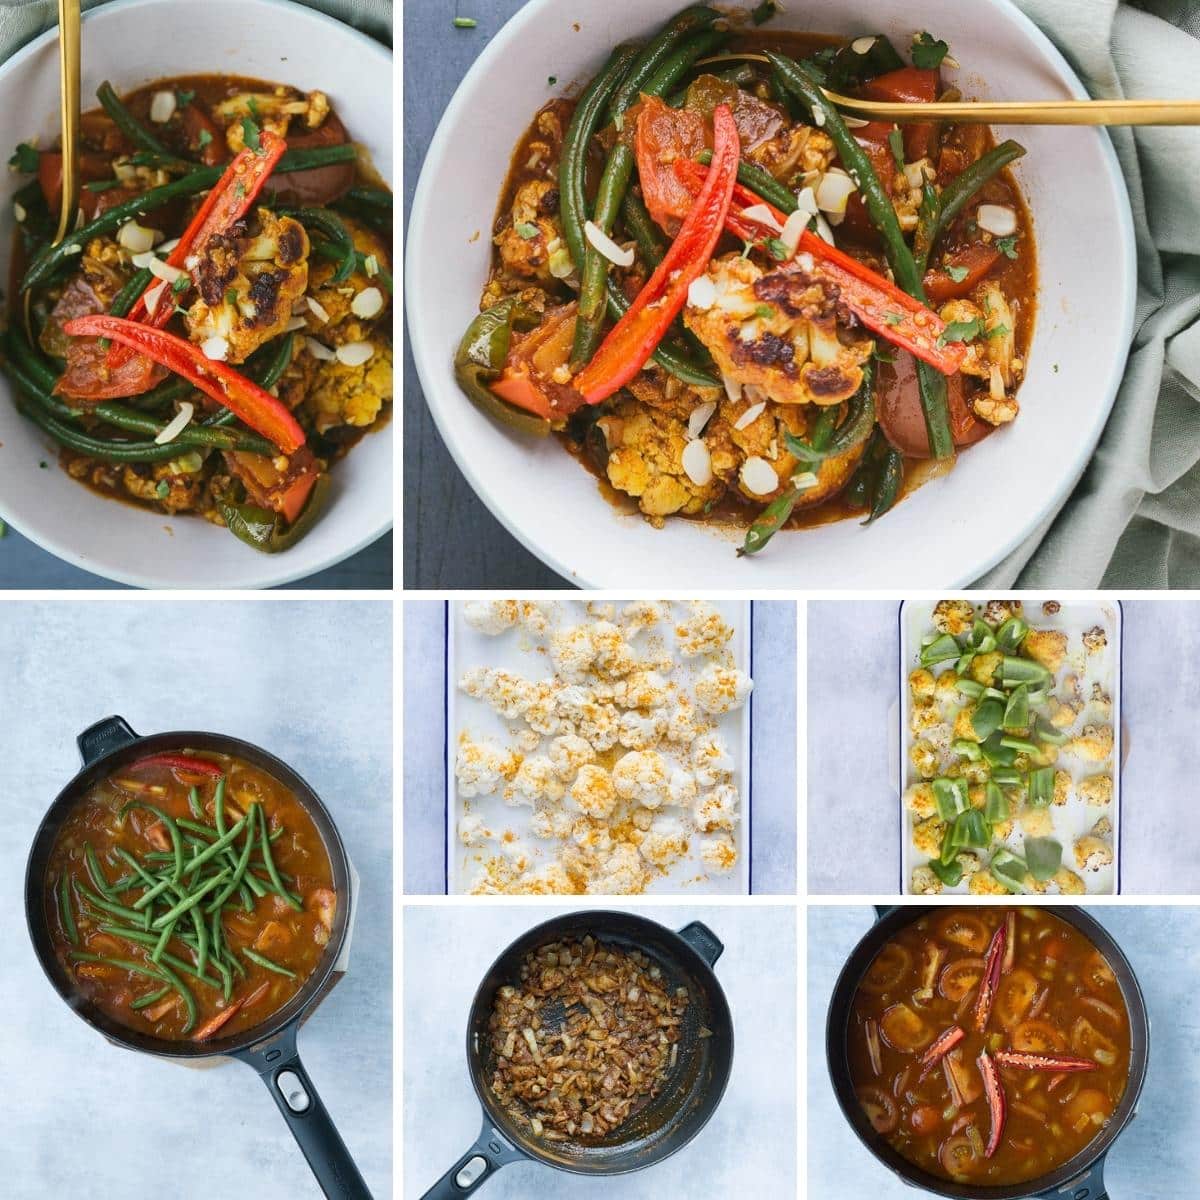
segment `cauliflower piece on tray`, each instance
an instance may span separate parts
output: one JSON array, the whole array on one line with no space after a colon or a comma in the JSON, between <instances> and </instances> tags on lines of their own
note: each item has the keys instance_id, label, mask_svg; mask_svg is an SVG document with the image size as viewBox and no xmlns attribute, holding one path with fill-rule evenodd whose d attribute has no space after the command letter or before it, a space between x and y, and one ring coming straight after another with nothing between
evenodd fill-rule
<instances>
[{"instance_id":1,"label":"cauliflower piece on tray","mask_svg":"<svg viewBox=\"0 0 1200 1200\"><path fill-rule=\"evenodd\" d=\"M697 679L694 688L696 701L704 711L714 714L724 714L742 706L750 695L753 683L747 674L737 669L710 664Z\"/></svg>"},{"instance_id":2,"label":"cauliflower piece on tray","mask_svg":"<svg viewBox=\"0 0 1200 1200\"><path fill-rule=\"evenodd\" d=\"M635 800L648 808L658 808L668 795L669 777L666 760L655 750L628 751L612 767L612 780L617 794L626 799Z\"/></svg>"}]
</instances>

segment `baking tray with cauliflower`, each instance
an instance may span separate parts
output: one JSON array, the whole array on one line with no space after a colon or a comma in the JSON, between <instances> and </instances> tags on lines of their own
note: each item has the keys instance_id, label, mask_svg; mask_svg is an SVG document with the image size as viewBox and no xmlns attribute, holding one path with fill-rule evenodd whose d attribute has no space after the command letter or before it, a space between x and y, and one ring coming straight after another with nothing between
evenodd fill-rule
<instances>
[{"instance_id":1,"label":"baking tray with cauliflower","mask_svg":"<svg viewBox=\"0 0 1200 1200\"><path fill-rule=\"evenodd\" d=\"M1115 894L1119 889L1121 726L1121 608L1116 602L1067 602L1028 596L977 603L962 598L900 605L900 670L901 890L907 894Z\"/></svg>"},{"instance_id":2,"label":"baking tray with cauliflower","mask_svg":"<svg viewBox=\"0 0 1200 1200\"><path fill-rule=\"evenodd\" d=\"M388 422L392 400L391 263L392 195L323 93L226 75L192 75L156 81L121 98L107 82L97 90L100 107L81 116L77 196L60 149L22 143L9 159L12 170L29 178L13 196L16 239L2 358L21 411L56 446L63 469L93 491L170 515L193 514L227 528L243 542L268 554L288 549L319 519L334 465L366 434Z\"/></svg>"},{"instance_id":3,"label":"baking tray with cauliflower","mask_svg":"<svg viewBox=\"0 0 1200 1200\"><path fill-rule=\"evenodd\" d=\"M449 894L746 894L750 892L751 627L749 602L482 599L450 602L447 607L446 728L447 733L446 886Z\"/></svg>"}]
</instances>

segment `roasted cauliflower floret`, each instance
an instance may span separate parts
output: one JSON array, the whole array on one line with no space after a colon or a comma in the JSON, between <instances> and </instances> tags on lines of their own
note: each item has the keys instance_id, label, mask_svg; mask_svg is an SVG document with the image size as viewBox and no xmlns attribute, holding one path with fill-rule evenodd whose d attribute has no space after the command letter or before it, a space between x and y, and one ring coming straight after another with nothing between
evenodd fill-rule
<instances>
[{"instance_id":1,"label":"roasted cauliflower floret","mask_svg":"<svg viewBox=\"0 0 1200 1200\"><path fill-rule=\"evenodd\" d=\"M969 675L974 681L986 686L992 686L996 670L1000 667L1003 655L997 651L975 654L970 664Z\"/></svg>"},{"instance_id":2,"label":"roasted cauliflower floret","mask_svg":"<svg viewBox=\"0 0 1200 1200\"><path fill-rule=\"evenodd\" d=\"M1097 654L1107 646L1107 636L1103 627L1097 625L1085 631L1082 635L1082 642L1088 654Z\"/></svg>"},{"instance_id":3,"label":"roasted cauliflower floret","mask_svg":"<svg viewBox=\"0 0 1200 1200\"><path fill-rule=\"evenodd\" d=\"M921 895L933 895L940 894L944 888L940 879L928 865L915 868L912 874L910 890L912 894Z\"/></svg>"},{"instance_id":4,"label":"roasted cauliflower floret","mask_svg":"<svg viewBox=\"0 0 1200 1200\"><path fill-rule=\"evenodd\" d=\"M777 179L789 184L812 172L823 172L832 165L836 157L836 150L830 136L817 128L800 125L786 125L770 138L745 152L744 156L762 167Z\"/></svg>"},{"instance_id":5,"label":"roasted cauliflower floret","mask_svg":"<svg viewBox=\"0 0 1200 1200\"><path fill-rule=\"evenodd\" d=\"M393 368L391 347L384 343L372 346L372 354L365 362L348 365L338 361L317 361L308 381L305 404L310 408L315 427L319 433L341 425L363 428L372 425L393 396ZM285 396L286 376L280 392Z\"/></svg>"},{"instance_id":6,"label":"roasted cauliflower floret","mask_svg":"<svg viewBox=\"0 0 1200 1200\"><path fill-rule=\"evenodd\" d=\"M910 750L910 758L915 768L922 778L928 780L933 778L937 775L939 766L939 757L937 751L933 745L927 741L922 740L914 743Z\"/></svg>"},{"instance_id":7,"label":"roasted cauliflower floret","mask_svg":"<svg viewBox=\"0 0 1200 1200\"><path fill-rule=\"evenodd\" d=\"M1101 807L1111 802L1113 794L1113 780L1111 774L1098 774L1086 777L1078 782L1077 789L1079 796L1089 804L1094 806Z\"/></svg>"},{"instance_id":8,"label":"roasted cauliflower floret","mask_svg":"<svg viewBox=\"0 0 1200 1200\"><path fill-rule=\"evenodd\" d=\"M963 707L956 716L953 731L953 738L976 742L981 742L982 740L975 730L972 719L976 711L976 704L970 704Z\"/></svg>"},{"instance_id":9,"label":"roasted cauliflower floret","mask_svg":"<svg viewBox=\"0 0 1200 1200\"><path fill-rule=\"evenodd\" d=\"M1075 861L1079 868L1093 870L1113 863L1113 850L1110 842L1092 834L1088 834L1078 839L1074 846Z\"/></svg>"},{"instance_id":10,"label":"roasted cauliflower floret","mask_svg":"<svg viewBox=\"0 0 1200 1200\"><path fill-rule=\"evenodd\" d=\"M225 138L231 153L236 154L245 147L245 127L242 120L250 119L261 129L267 129L283 138L294 120L308 129L320 128L329 114L330 106L326 93L314 91L305 96L298 95L293 89L281 86L273 92L240 92L214 105L212 111L214 118L225 127Z\"/></svg>"},{"instance_id":11,"label":"roasted cauliflower floret","mask_svg":"<svg viewBox=\"0 0 1200 1200\"><path fill-rule=\"evenodd\" d=\"M391 304L391 296L379 272L390 269L388 246L373 232L343 216L343 223L351 235L355 247L374 275L356 269L343 282L333 280L340 264L336 261L315 256L310 260L307 298L298 315L305 317L307 333L330 346L370 340L376 327L387 320Z\"/></svg>"},{"instance_id":12,"label":"roasted cauliflower floret","mask_svg":"<svg viewBox=\"0 0 1200 1200\"><path fill-rule=\"evenodd\" d=\"M1020 616L1023 610L1023 603L1019 600L993 600L987 602L984 609L983 619L990 624L997 627L1013 616Z\"/></svg>"},{"instance_id":13,"label":"roasted cauliflower floret","mask_svg":"<svg viewBox=\"0 0 1200 1200\"><path fill-rule=\"evenodd\" d=\"M973 626L975 615L974 606L967 600L941 600L935 606L932 616L934 627L939 633L960 636L970 631Z\"/></svg>"},{"instance_id":14,"label":"roasted cauliflower floret","mask_svg":"<svg viewBox=\"0 0 1200 1200\"><path fill-rule=\"evenodd\" d=\"M1058 630L1047 630L1031 629L1024 640L1023 649L1025 654L1043 666L1052 673L1056 673L1060 668L1067 654L1068 640L1066 633Z\"/></svg>"},{"instance_id":15,"label":"roasted cauliflower floret","mask_svg":"<svg viewBox=\"0 0 1200 1200\"><path fill-rule=\"evenodd\" d=\"M1114 743L1112 726L1085 725L1079 735L1067 742L1063 748L1065 752L1074 754L1089 761L1102 762L1109 758L1112 753Z\"/></svg>"},{"instance_id":16,"label":"roasted cauliflower floret","mask_svg":"<svg viewBox=\"0 0 1200 1200\"><path fill-rule=\"evenodd\" d=\"M938 817L932 816L915 825L912 834L913 844L918 851L931 858L936 857L940 854L942 843L947 827L947 823Z\"/></svg>"},{"instance_id":17,"label":"roasted cauliflower floret","mask_svg":"<svg viewBox=\"0 0 1200 1200\"><path fill-rule=\"evenodd\" d=\"M839 324L839 296L837 287L823 277L811 256L801 253L791 263L768 272L741 255L731 254L712 262L705 277L713 287L709 296L695 286L684 314L685 324L706 344L726 380L732 385L756 387L769 399L781 404L838 405L853 396L862 382L862 365L873 351L873 339L857 336L844 324Z\"/></svg>"},{"instance_id":18,"label":"roasted cauliflower floret","mask_svg":"<svg viewBox=\"0 0 1200 1200\"><path fill-rule=\"evenodd\" d=\"M134 498L157 506L169 513L191 511L200 506L204 492L203 478L200 472L203 461L197 452L182 453L179 458L151 465L126 465L123 469L121 481L126 492Z\"/></svg>"},{"instance_id":19,"label":"roasted cauliflower floret","mask_svg":"<svg viewBox=\"0 0 1200 1200\"><path fill-rule=\"evenodd\" d=\"M907 808L914 813L917 818L924 819L934 815L938 811L931 783L923 782L909 786L904 795L904 802Z\"/></svg>"},{"instance_id":20,"label":"roasted cauliflower floret","mask_svg":"<svg viewBox=\"0 0 1200 1200\"><path fill-rule=\"evenodd\" d=\"M1054 805L1059 806L1065 805L1070 795L1072 782L1070 774L1066 770L1059 769L1054 772L1053 781L1053 794L1052 801Z\"/></svg>"},{"instance_id":21,"label":"roasted cauliflower floret","mask_svg":"<svg viewBox=\"0 0 1200 1200\"><path fill-rule=\"evenodd\" d=\"M979 871L971 876L968 886L969 894L986 895L1009 895L1009 889L996 878L991 871Z\"/></svg>"},{"instance_id":22,"label":"roasted cauliflower floret","mask_svg":"<svg viewBox=\"0 0 1200 1200\"><path fill-rule=\"evenodd\" d=\"M1051 696L1049 701L1050 723L1058 729L1069 729L1075 722L1081 710L1077 703L1064 703Z\"/></svg>"},{"instance_id":23,"label":"roasted cauliflower floret","mask_svg":"<svg viewBox=\"0 0 1200 1200\"><path fill-rule=\"evenodd\" d=\"M910 690L914 700L923 701L933 698L935 689L935 682L932 672L925 668L918 668L910 673L908 680Z\"/></svg>"},{"instance_id":24,"label":"roasted cauliflower floret","mask_svg":"<svg viewBox=\"0 0 1200 1200\"><path fill-rule=\"evenodd\" d=\"M211 238L191 273L200 294L185 315L190 340L213 347L210 356L239 364L264 343L283 333L307 288L309 241L302 224L290 217L280 217L268 209L259 208L249 228L242 222Z\"/></svg>"},{"instance_id":25,"label":"roasted cauliflower floret","mask_svg":"<svg viewBox=\"0 0 1200 1200\"><path fill-rule=\"evenodd\" d=\"M557 282L555 271L560 273L558 278L570 275L572 268L558 221L559 193L556 184L548 180L532 180L520 186L514 198L511 215L493 239L505 268L513 275L551 285Z\"/></svg>"},{"instance_id":26,"label":"roasted cauliflower floret","mask_svg":"<svg viewBox=\"0 0 1200 1200\"><path fill-rule=\"evenodd\" d=\"M696 484L683 469L683 452L688 442L687 429L683 422L662 412L652 412L633 399L623 398L599 421L609 448L606 472L613 487L636 498L642 512L653 518L661 518L675 513L696 514L720 497L724 486L715 477L703 485Z\"/></svg>"},{"instance_id":27,"label":"roasted cauliflower floret","mask_svg":"<svg viewBox=\"0 0 1200 1200\"><path fill-rule=\"evenodd\" d=\"M1026 837L1052 837L1054 833L1053 819L1049 811L1043 808L1031 808L1020 813L1018 820Z\"/></svg>"}]
</instances>

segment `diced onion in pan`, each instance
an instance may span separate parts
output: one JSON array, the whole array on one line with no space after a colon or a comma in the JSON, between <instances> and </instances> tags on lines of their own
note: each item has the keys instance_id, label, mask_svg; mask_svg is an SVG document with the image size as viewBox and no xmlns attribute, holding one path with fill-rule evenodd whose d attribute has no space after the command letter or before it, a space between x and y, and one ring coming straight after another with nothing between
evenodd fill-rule
<instances>
[{"instance_id":1,"label":"diced onion in pan","mask_svg":"<svg viewBox=\"0 0 1200 1200\"><path fill-rule=\"evenodd\" d=\"M168 90L154 92L149 111L149 116L151 121L157 124L166 124L174 114L177 106L175 92Z\"/></svg>"}]
</instances>

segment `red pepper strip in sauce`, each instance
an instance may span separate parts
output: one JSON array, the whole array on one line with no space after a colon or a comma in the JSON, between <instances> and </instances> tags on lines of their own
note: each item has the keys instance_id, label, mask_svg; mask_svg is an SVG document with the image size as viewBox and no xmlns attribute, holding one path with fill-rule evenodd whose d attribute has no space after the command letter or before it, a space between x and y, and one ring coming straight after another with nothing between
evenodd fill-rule
<instances>
[{"instance_id":1,"label":"red pepper strip in sauce","mask_svg":"<svg viewBox=\"0 0 1200 1200\"><path fill-rule=\"evenodd\" d=\"M955 1046L966 1036L964 1032L959 1026L952 1026L940 1035L926 1051L918 1063L921 1069L918 1081L923 1080L926 1076L941 1060Z\"/></svg>"},{"instance_id":2,"label":"red pepper strip in sauce","mask_svg":"<svg viewBox=\"0 0 1200 1200\"><path fill-rule=\"evenodd\" d=\"M270 986L268 982L263 982L254 992L230 1005L213 1016L192 1035L192 1041L206 1041L212 1037L240 1010L251 1007L266 994Z\"/></svg>"},{"instance_id":3,"label":"red pepper strip in sauce","mask_svg":"<svg viewBox=\"0 0 1200 1200\"><path fill-rule=\"evenodd\" d=\"M260 149L245 148L232 160L222 176L208 194L177 244L165 261L170 268L183 269L189 257L202 254L213 235L226 230L249 210L287 147L286 141L268 129L260 131ZM173 289L157 279L142 292L129 314L129 320L161 328L169 320L175 309ZM113 347L109 353L109 366L113 369L132 356L128 347ZM154 313L149 313L146 296L159 287ZM161 303L165 295L169 303Z\"/></svg>"},{"instance_id":4,"label":"red pepper strip in sauce","mask_svg":"<svg viewBox=\"0 0 1200 1200\"><path fill-rule=\"evenodd\" d=\"M806 252L819 261L821 272L840 289L840 298L864 325L888 341L910 352L948 376L959 371L968 349L959 342L938 343L947 326L938 315L879 274L806 228L801 234L796 253ZM742 241L761 242L765 237L777 238L779 232L731 208L725 227ZM676 159L673 170L683 183L695 192L711 169L693 160ZM781 228L787 221L786 215L742 184L735 185L734 202L745 207L766 207Z\"/></svg>"},{"instance_id":5,"label":"red pepper strip in sauce","mask_svg":"<svg viewBox=\"0 0 1200 1200\"><path fill-rule=\"evenodd\" d=\"M163 753L148 756L135 761L126 769L133 771L146 768L161 767L217 777L224 776L225 770L219 764L208 760L181 754Z\"/></svg>"},{"instance_id":6,"label":"red pepper strip in sauce","mask_svg":"<svg viewBox=\"0 0 1200 1200\"><path fill-rule=\"evenodd\" d=\"M670 249L629 308L600 345L594 357L573 382L588 404L598 404L632 380L641 370L685 304L691 283L706 270L722 232L732 199L740 153L739 135L730 108L722 103L714 111L714 144L712 164L706 180Z\"/></svg>"},{"instance_id":7,"label":"red pepper strip in sauce","mask_svg":"<svg viewBox=\"0 0 1200 1200\"><path fill-rule=\"evenodd\" d=\"M230 410L249 427L275 444L285 454L291 454L306 444L306 436L287 407L263 389L223 362L208 359L198 347L169 333L125 319L100 314L76 318L63 324L64 332L73 337L99 336L128 347L163 365Z\"/></svg>"},{"instance_id":8,"label":"red pepper strip in sauce","mask_svg":"<svg viewBox=\"0 0 1200 1200\"><path fill-rule=\"evenodd\" d=\"M990 1158L995 1154L1000 1144L1006 1119L1007 1105L1005 1093L995 1063L985 1049L978 1055L977 1064L982 1078L990 1116L990 1134L985 1150L985 1157Z\"/></svg>"},{"instance_id":9,"label":"red pepper strip in sauce","mask_svg":"<svg viewBox=\"0 0 1200 1200\"><path fill-rule=\"evenodd\" d=\"M1090 1060L1068 1056L1046 1055L1008 1050L996 1050L995 1061L999 1066L1019 1070L1044 1070L1058 1073L1075 1072L1085 1072L1098 1069L1097 1064Z\"/></svg>"},{"instance_id":10,"label":"red pepper strip in sauce","mask_svg":"<svg viewBox=\"0 0 1200 1200\"><path fill-rule=\"evenodd\" d=\"M974 1024L978 1032L985 1032L996 995L1000 979L1007 939L1005 925L1000 925L993 936L987 954L979 992L974 1009Z\"/></svg>"}]
</instances>

